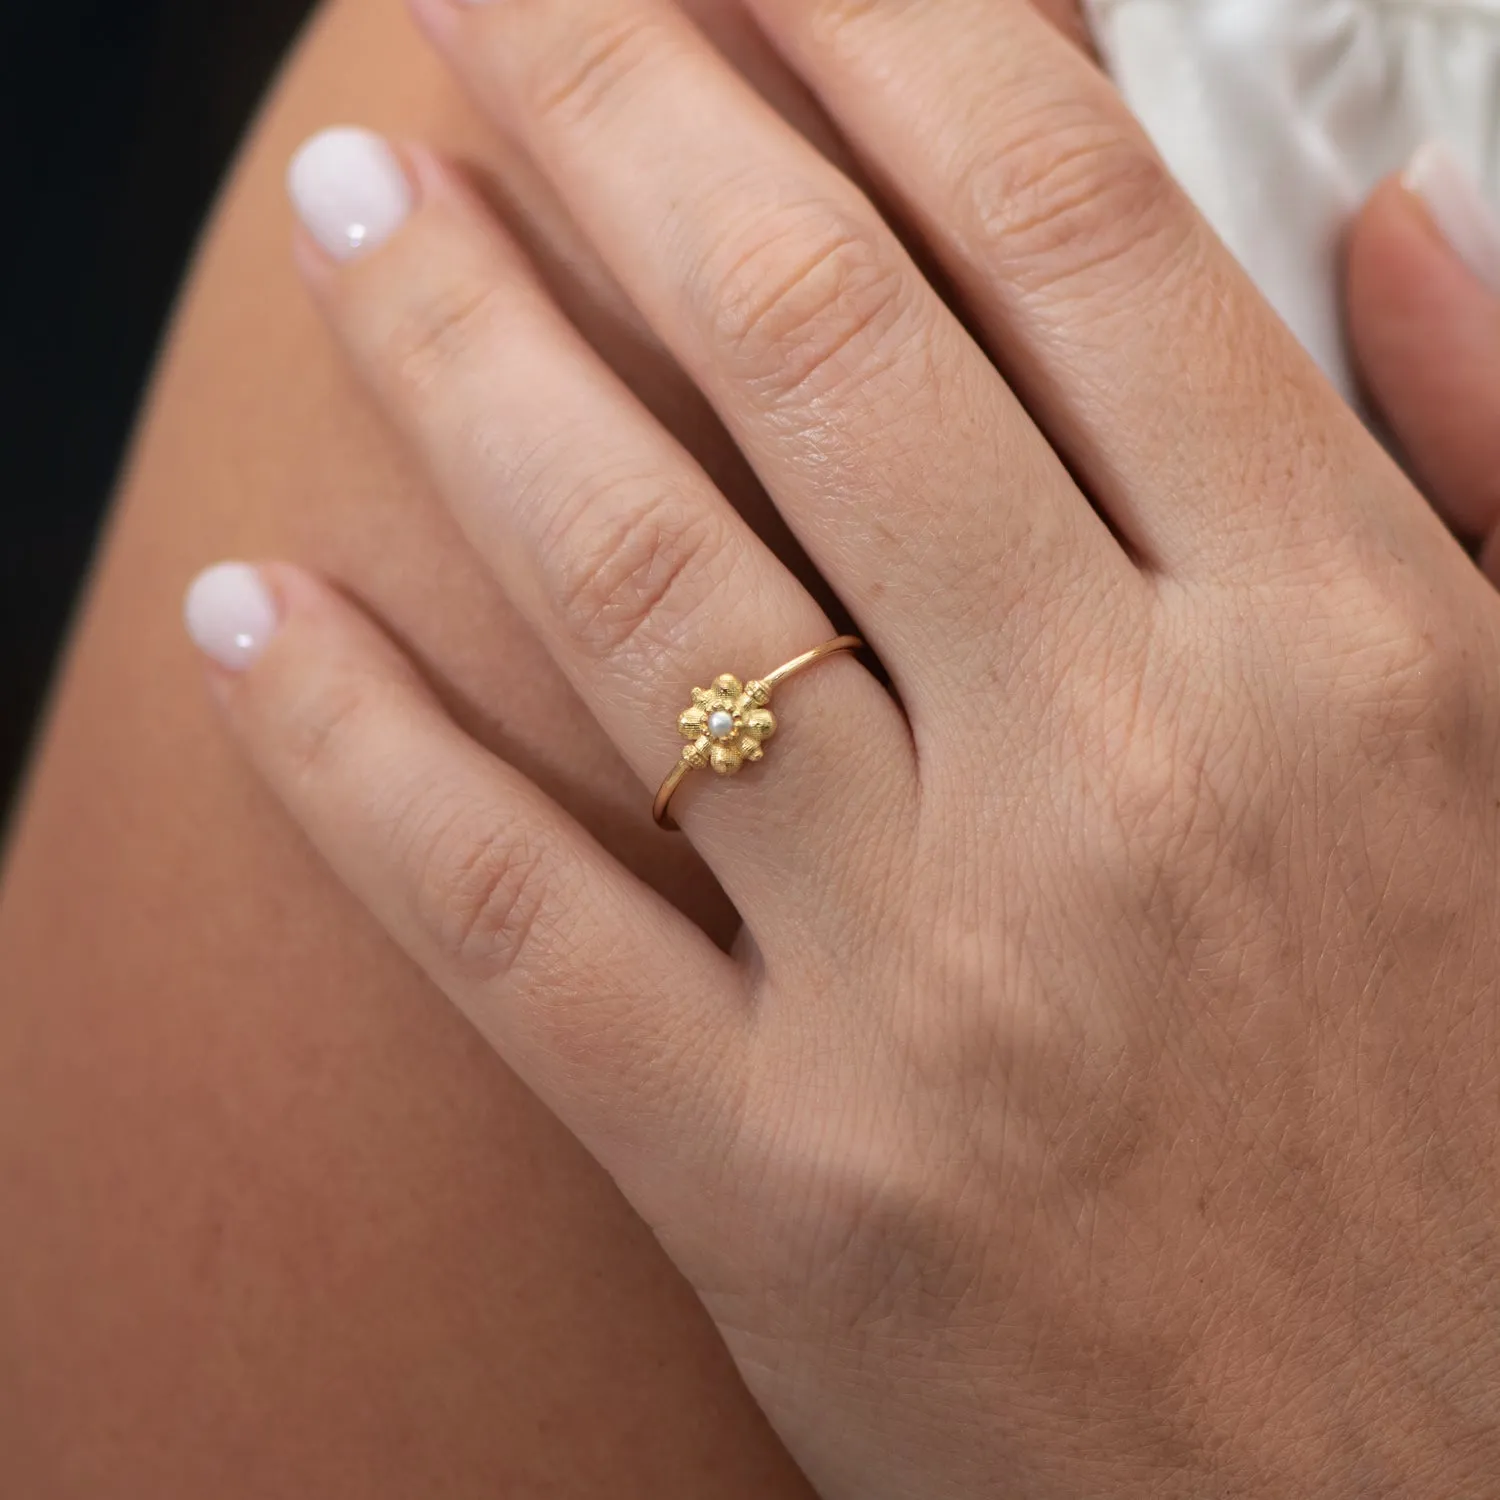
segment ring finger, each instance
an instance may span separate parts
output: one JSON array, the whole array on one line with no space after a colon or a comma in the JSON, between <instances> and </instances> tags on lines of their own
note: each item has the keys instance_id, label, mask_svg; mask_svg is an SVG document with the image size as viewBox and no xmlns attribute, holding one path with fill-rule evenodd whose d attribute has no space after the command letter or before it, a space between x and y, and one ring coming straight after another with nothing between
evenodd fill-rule
<instances>
[{"instance_id":1,"label":"ring finger","mask_svg":"<svg viewBox=\"0 0 1500 1500\"><path fill-rule=\"evenodd\" d=\"M759 678L835 633L814 601L572 328L482 205L438 161L414 151L405 165L376 136L337 130L314 139L292 165L291 192L307 230L300 259L320 306L385 408L417 446L463 530L548 647L621 755L653 789L686 748L677 723L693 687L707 688L721 672ZM806 909L798 872L814 867L820 892L837 895L840 830L868 829L876 806L893 819L913 776L909 737L898 708L868 673L850 660L834 660L777 695L778 726L747 709L707 751L726 773L766 752L777 764L740 781L731 797L687 787L674 809L747 921L756 927L780 902Z\"/></svg>"}]
</instances>

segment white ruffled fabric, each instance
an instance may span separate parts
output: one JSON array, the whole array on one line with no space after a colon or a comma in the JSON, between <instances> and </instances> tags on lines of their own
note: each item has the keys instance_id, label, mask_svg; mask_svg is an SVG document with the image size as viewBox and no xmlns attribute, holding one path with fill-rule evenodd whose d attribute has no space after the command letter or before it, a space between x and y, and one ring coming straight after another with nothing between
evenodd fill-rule
<instances>
[{"instance_id":1,"label":"white ruffled fabric","mask_svg":"<svg viewBox=\"0 0 1500 1500\"><path fill-rule=\"evenodd\" d=\"M1445 141L1496 202L1500 202L1500 0L1085 0L1103 60L1175 173L1290 326L1352 401L1356 390L1341 336L1338 253L1349 217L1383 175L1401 169L1419 146L1432 139Z\"/></svg>"}]
</instances>

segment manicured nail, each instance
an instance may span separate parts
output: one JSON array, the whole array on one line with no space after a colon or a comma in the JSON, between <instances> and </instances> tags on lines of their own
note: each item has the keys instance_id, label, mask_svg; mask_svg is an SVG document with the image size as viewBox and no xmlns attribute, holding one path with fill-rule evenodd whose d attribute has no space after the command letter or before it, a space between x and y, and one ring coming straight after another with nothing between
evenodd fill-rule
<instances>
[{"instance_id":1,"label":"manicured nail","mask_svg":"<svg viewBox=\"0 0 1500 1500\"><path fill-rule=\"evenodd\" d=\"M188 590L183 610L187 632L197 647L218 664L233 671L243 671L254 665L278 629L278 612L274 600L256 569L246 564L230 562L211 567L197 577Z\"/></svg>"},{"instance_id":2,"label":"manicured nail","mask_svg":"<svg viewBox=\"0 0 1500 1500\"><path fill-rule=\"evenodd\" d=\"M355 127L341 127L323 131L306 142L294 156L288 172L288 191L301 221L321 247L333 258L344 261L383 243L404 223L413 208L413 189L399 161L387 142L375 133Z\"/></svg>"},{"instance_id":3,"label":"manicured nail","mask_svg":"<svg viewBox=\"0 0 1500 1500\"><path fill-rule=\"evenodd\" d=\"M1421 200L1434 224L1454 252L1480 280L1493 291L1500 295L1500 215L1487 203L1479 185L1452 150L1439 141L1422 146L1411 160L1402 180L1407 189Z\"/></svg>"}]
</instances>

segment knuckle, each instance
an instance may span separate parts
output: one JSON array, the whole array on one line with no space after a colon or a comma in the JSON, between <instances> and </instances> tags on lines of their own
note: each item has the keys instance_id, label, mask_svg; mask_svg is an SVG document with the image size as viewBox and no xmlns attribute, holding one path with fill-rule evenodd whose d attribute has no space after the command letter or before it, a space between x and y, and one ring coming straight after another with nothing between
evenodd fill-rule
<instances>
[{"instance_id":1,"label":"knuckle","mask_svg":"<svg viewBox=\"0 0 1500 1500\"><path fill-rule=\"evenodd\" d=\"M310 676L301 681L295 697L289 702L281 730L281 748L294 779L305 785L325 784L339 780L352 747L379 740L379 720L384 710L386 690L378 679L356 671Z\"/></svg>"},{"instance_id":2,"label":"knuckle","mask_svg":"<svg viewBox=\"0 0 1500 1500\"><path fill-rule=\"evenodd\" d=\"M725 255L725 268L704 278L709 300L706 315L714 357L740 384L761 389L773 404L798 396L825 397L877 369L901 341L913 302L911 277L899 254L855 217L824 204L783 214Z\"/></svg>"},{"instance_id":3,"label":"knuckle","mask_svg":"<svg viewBox=\"0 0 1500 1500\"><path fill-rule=\"evenodd\" d=\"M608 20L566 27L563 39L531 62L526 71L523 89L525 109L535 118L561 128L572 128L604 115L614 100L637 86L641 69L660 52L668 39L660 21L648 14L627 13Z\"/></svg>"},{"instance_id":4,"label":"knuckle","mask_svg":"<svg viewBox=\"0 0 1500 1500\"><path fill-rule=\"evenodd\" d=\"M1200 672L1197 652L1163 654L1135 686L1128 711L1113 719L1107 732L1109 755L1096 762L1092 780L1101 815L1090 820L1089 858L1080 864L1101 880L1100 891L1155 931L1189 931L1213 881L1204 875L1254 861L1274 832L1284 798L1284 773L1270 718L1263 708L1251 673L1225 667L1212 674Z\"/></svg>"},{"instance_id":5,"label":"knuckle","mask_svg":"<svg viewBox=\"0 0 1500 1500\"><path fill-rule=\"evenodd\" d=\"M1162 720L1159 728L1139 726L1116 747L1108 773L1108 796L1118 825L1132 842L1144 848L1162 851L1165 862L1179 857L1195 838L1212 838L1218 815L1239 778L1235 768L1223 762L1230 752L1225 747L1243 740L1243 736L1229 736L1222 744L1216 732L1224 723L1229 711L1221 704L1181 706L1177 717Z\"/></svg>"},{"instance_id":6,"label":"knuckle","mask_svg":"<svg viewBox=\"0 0 1500 1500\"><path fill-rule=\"evenodd\" d=\"M1462 755L1474 745L1483 715L1477 684L1480 679L1467 644L1470 632L1466 621L1417 581L1370 577L1360 572L1328 588L1320 618L1336 645L1319 655L1334 738L1362 755L1412 764L1414 760L1443 760Z\"/></svg>"},{"instance_id":7,"label":"knuckle","mask_svg":"<svg viewBox=\"0 0 1500 1500\"><path fill-rule=\"evenodd\" d=\"M553 883L545 846L524 830L502 825L481 810L467 805L445 810L432 825L413 835L425 851L419 856L418 919L446 958L468 977L484 982L502 978L520 963L535 935Z\"/></svg>"},{"instance_id":8,"label":"knuckle","mask_svg":"<svg viewBox=\"0 0 1500 1500\"><path fill-rule=\"evenodd\" d=\"M493 348L499 335L500 299L495 284L470 281L446 281L414 293L388 329L384 356L398 388L414 398L426 397L447 384L455 370L475 363L485 350Z\"/></svg>"},{"instance_id":9,"label":"knuckle","mask_svg":"<svg viewBox=\"0 0 1500 1500\"><path fill-rule=\"evenodd\" d=\"M639 653L658 655L663 642L673 638L706 602L728 572L732 546L721 521L707 506L697 506L648 480L620 479L600 490L597 476L588 489L560 509L560 517L542 538L541 549L548 569L550 598L568 636L590 659L606 659Z\"/></svg>"},{"instance_id":10,"label":"knuckle","mask_svg":"<svg viewBox=\"0 0 1500 1500\"><path fill-rule=\"evenodd\" d=\"M1059 290L1117 264L1171 266L1191 240L1194 219L1163 161L1142 134L1086 99L1022 99L1026 114L1003 129L1004 149L991 147L961 170L960 202L985 261L1023 292Z\"/></svg>"}]
</instances>

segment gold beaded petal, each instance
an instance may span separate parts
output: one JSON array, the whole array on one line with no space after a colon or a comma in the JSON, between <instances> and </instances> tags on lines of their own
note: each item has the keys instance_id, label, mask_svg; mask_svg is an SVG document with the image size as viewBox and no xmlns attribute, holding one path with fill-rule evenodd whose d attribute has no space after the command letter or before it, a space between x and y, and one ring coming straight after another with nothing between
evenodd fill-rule
<instances>
[{"instance_id":1,"label":"gold beaded petal","mask_svg":"<svg viewBox=\"0 0 1500 1500\"><path fill-rule=\"evenodd\" d=\"M755 681L743 685L733 674L722 674L709 688L692 689L693 705L679 716L678 731L691 742L684 750L682 759L695 768L710 766L718 774L726 776L737 774L747 762L761 761L765 753L763 743L776 733L776 719L767 706L772 693L766 683Z\"/></svg>"}]
</instances>

